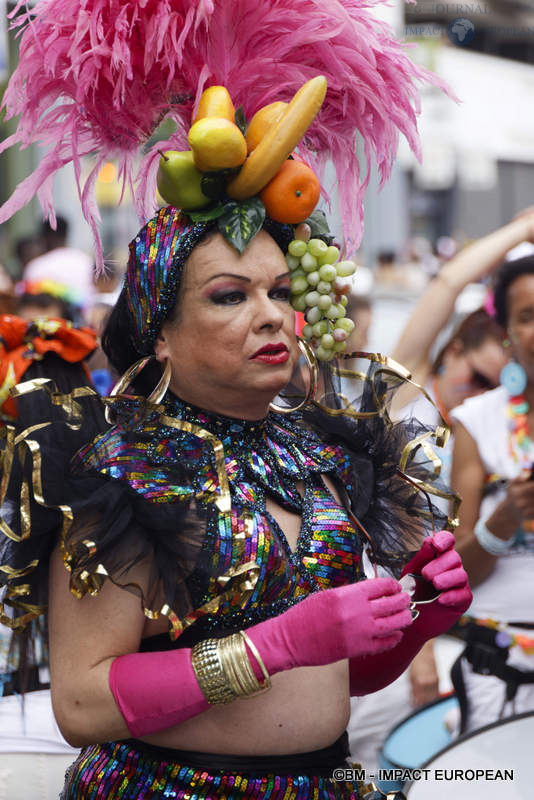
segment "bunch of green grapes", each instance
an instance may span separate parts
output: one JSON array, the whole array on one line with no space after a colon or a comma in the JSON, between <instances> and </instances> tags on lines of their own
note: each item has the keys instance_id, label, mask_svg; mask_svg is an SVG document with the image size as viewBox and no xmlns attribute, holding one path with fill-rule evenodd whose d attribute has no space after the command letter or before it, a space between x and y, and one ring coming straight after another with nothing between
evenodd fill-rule
<instances>
[{"instance_id":1,"label":"bunch of green grapes","mask_svg":"<svg viewBox=\"0 0 534 800\"><path fill-rule=\"evenodd\" d=\"M345 280L355 272L356 264L350 260L339 261L340 252L337 247L327 245L324 241L314 238L310 239L308 226L299 226L295 234L295 238L289 245L286 261L291 271L291 302L294 309L305 314L306 323L303 328L303 337L311 343L319 360L328 362L346 349L346 339L354 327L354 322L346 317L347 293L351 285Z\"/></svg>"}]
</instances>

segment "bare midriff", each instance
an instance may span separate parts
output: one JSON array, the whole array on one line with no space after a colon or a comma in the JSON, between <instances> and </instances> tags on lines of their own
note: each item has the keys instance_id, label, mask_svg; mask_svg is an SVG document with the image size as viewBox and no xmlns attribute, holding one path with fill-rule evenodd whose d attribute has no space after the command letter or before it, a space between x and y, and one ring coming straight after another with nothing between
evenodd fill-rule
<instances>
[{"instance_id":1,"label":"bare midriff","mask_svg":"<svg viewBox=\"0 0 534 800\"><path fill-rule=\"evenodd\" d=\"M350 715L348 662L342 661L327 666L295 669L272 676L272 690L255 697L238 700L228 705L216 706L178 726L144 738L146 742L175 749L241 755L253 755L286 754L316 750L332 744L345 730Z\"/></svg>"}]
</instances>

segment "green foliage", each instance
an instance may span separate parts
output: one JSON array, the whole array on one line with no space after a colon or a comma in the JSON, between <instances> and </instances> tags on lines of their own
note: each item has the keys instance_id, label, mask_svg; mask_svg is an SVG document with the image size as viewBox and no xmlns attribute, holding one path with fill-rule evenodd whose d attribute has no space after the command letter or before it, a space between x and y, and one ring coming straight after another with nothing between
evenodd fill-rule
<instances>
[{"instance_id":1,"label":"green foliage","mask_svg":"<svg viewBox=\"0 0 534 800\"><path fill-rule=\"evenodd\" d=\"M235 123L240 130L244 137L247 131L248 125L247 120L245 116L243 106L240 106L235 112Z\"/></svg>"},{"instance_id":2,"label":"green foliage","mask_svg":"<svg viewBox=\"0 0 534 800\"><path fill-rule=\"evenodd\" d=\"M258 197L253 197L240 203L234 202L226 202L224 212L218 219L218 225L219 231L241 254L247 245L262 227L266 214L264 205Z\"/></svg>"},{"instance_id":3,"label":"green foliage","mask_svg":"<svg viewBox=\"0 0 534 800\"><path fill-rule=\"evenodd\" d=\"M317 238L323 240L329 245L333 244L334 238L329 229L327 219L323 211L316 208L309 217L304 221L311 227L311 238Z\"/></svg>"}]
</instances>

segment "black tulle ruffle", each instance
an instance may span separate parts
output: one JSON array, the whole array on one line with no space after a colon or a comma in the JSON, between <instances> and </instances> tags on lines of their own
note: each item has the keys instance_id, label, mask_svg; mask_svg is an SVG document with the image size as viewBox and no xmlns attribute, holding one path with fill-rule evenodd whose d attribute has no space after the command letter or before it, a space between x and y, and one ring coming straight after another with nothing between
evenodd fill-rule
<instances>
[{"instance_id":1,"label":"black tulle ruffle","mask_svg":"<svg viewBox=\"0 0 534 800\"><path fill-rule=\"evenodd\" d=\"M52 549L62 541L66 562L71 570L71 588L77 595L97 591L106 578L141 595L140 589L127 584L126 572L144 559L151 563L150 590L140 597L144 607L156 611L167 605L180 620L193 610L188 581L195 568L205 538L206 509L192 497L183 496L179 502L153 502L113 475L101 474L75 456L78 450L104 431L103 402L94 392L77 398L75 408L57 402L49 384L20 398L19 428L10 432L4 442L4 499L1 511L5 529L0 535L0 587L20 628L46 605L48 562ZM328 367L322 371L321 402L293 416L297 422L327 443L340 444L347 453L353 475L338 488L349 509L372 540L371 556L397 576L426 535L447 525L448 519L414 485L413 480L433 491L447 492L434 478L434 465L420 447L410 450L409 443L429 432L414 419L407 424L391 422L387 411L392 395L401 382L399 376L384 370L380 362L372 362L366 380L344 378ZM124 422L123 436L135 442L150 433L144 422L158 425L158 413L141 399L130 401L132 424ZM193 487L189 466L178 459L165 465L165 481ZM293 404L300 394L297 382L286 392ZM407 451L409 455L401 475L398 467ZM28 420L43 426L29 431ZM335 415L343 407L349 412Z\"/></svg>"}]
</instances>

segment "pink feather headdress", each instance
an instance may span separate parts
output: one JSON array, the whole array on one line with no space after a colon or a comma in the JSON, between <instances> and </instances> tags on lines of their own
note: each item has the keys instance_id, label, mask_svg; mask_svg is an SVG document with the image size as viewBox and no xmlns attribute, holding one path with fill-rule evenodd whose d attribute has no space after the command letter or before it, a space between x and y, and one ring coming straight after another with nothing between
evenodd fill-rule
<instances>
[{"instance_id":1,"label":"pink feather headdress","mask_svg":"<svg viewBox=\"0 0 534 800\"><path fill-rule=\"evenodd\" d=\"M83 212L94 232L98 263L102 263L95 185L100 166L109 158L117 158L123 187L130 186L142 222L154 214L159 149L188 149L187 134L193 111L204 88L215 83L227 86L236 107L243 106L248 120L261 107L277 100L289 100L304 82L320 73L328 79L327 99L299 146L299 152L322 180L326 161L332 160L337 176L346 248L353 252L362 235L363 197L368 182L371 159L376 159L382 183L388 178L397 150L399 132L405 136L414 152L419 156L416 116L419 110L416 82L427 81L447 89L439 78L412 62L388 25L373 16L373 8L384 0L42 0L32 9L22 11L23 1L16 6L13 24L20 34L20 63L11 78L2 102L8 119L20 114L17 132L0 144L0 153L15 144L25 147L36 142L45 148L39 164L0 209L1 224L37 194L46 215L54 222L52 187L55 172L72 160ZM148 145L149 139L163 119L173 120L177 128L168 141ZM363 142L366 164L363 179L356 153L356 134ZM82 186L81 157L92 157L93 169Z\"/></svg>"}]
</instances>

